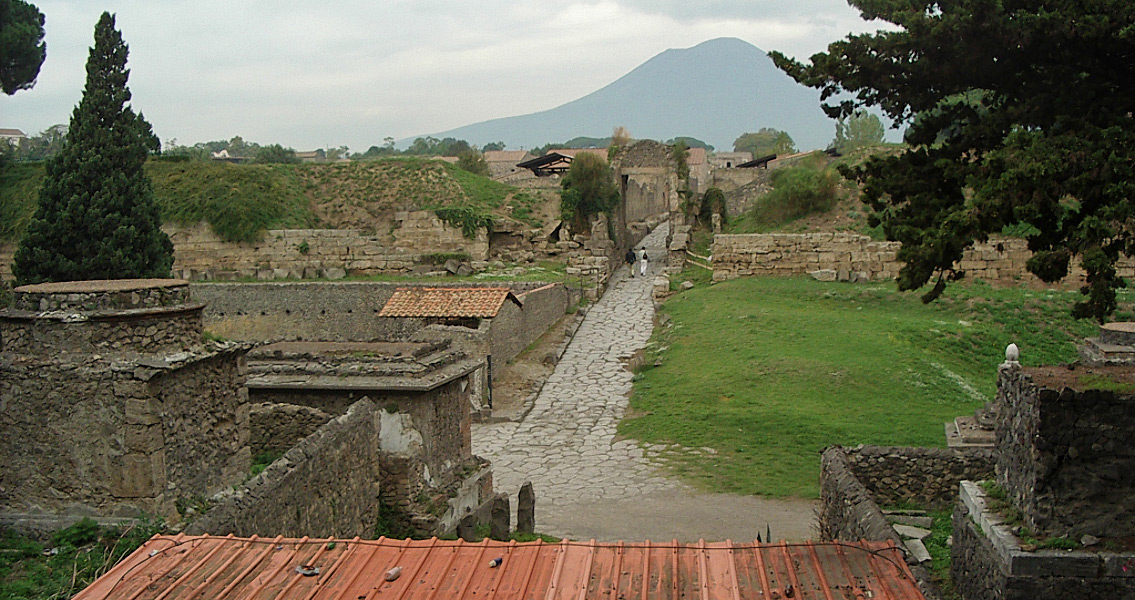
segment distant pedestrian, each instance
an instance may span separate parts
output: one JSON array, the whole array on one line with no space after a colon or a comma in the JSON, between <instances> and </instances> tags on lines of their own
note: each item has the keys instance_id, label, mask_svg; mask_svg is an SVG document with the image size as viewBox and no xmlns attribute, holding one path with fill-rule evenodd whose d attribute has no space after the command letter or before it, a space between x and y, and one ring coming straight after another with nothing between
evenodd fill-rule
<instances>
[{"instance_id":1,"label":"distant pedestrian","mask_svg":"<svg viewBox=\"0 0 1135 600\"><path fill-rule=\"evenodd\" d=\"M647 271L648 263L648 257L644 246L641 250L640 275L645 276Z\"/></svg>"},{"instance_id":2,"label":"distant pedestrian","mask_svg":"<svg viewBox=\"0 0 1135 600\"><path fill-rule=\"evenodd\" d=\"M636 255L633 248L628 248L625 257L625 261L628 265L631 277L634 278L634 264L636 261Z\"/></svg>"}]
</instances>

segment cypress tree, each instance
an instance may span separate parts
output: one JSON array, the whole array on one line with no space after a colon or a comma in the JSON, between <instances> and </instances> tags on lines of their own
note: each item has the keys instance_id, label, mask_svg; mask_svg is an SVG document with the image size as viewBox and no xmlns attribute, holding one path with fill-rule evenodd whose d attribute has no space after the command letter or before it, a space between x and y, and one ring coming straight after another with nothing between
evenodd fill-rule
<instances>
[{"instance_id":1,"label":"cypress tree","mask_svg":"<svg viewBox=\"0 0 1135 600\"><path fill-rule=\"evenodd\" d=\"M168 277L173 263L173 245L160 227L161 221L150 181L142 169L150 152L160 150L160 143L148 123L127 104L131 96L126 84L129 72L126 68L128 50L111 14L104 12L95 28L95 43L87 60L87 79L82 99L73 112L67 137L62 150L46 163L44 184L40 191L38 208L14 257L13 271L19 284L75 280Z\"/></svg>"}]
</instances>

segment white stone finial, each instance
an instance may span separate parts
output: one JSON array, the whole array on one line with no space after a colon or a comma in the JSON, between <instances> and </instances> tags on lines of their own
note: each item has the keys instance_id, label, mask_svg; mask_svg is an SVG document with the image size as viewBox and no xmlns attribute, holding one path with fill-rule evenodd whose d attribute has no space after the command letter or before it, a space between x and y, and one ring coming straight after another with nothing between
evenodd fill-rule
<instances>
[{"instance_id":1,"label":"white stone finial","mask_svg":"<svg viewBox=\"0 0 1135 600\"><path fill-rule=\"evenodd\" d=\"M1005 353L1006 363L1014 364L1018 363L1020 354L1018 346L1014 343L1010 343L1006 348Z\"/></svg>"}]
</instances>

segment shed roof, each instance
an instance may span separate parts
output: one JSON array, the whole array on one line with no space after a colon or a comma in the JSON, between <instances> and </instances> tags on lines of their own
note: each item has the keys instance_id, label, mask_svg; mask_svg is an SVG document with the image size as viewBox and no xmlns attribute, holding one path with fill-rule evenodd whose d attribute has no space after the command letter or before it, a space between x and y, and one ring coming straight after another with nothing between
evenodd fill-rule
<instances>
[{"instance_id":1,"label":"shed roof","mask_svg":"<svg viewBox=\"0 0 1135 600\"><path fill-rule=\"evenodd\" d=\"M154 537L77 596L74 600L226 598L232 600L272 599L345 600L384 598L427 598L503 600L616 598L687 599L752 599L883 598L891 600L924 600L898 548L888 542L770 544L698 543L621 543L567 542L556 544L482 541L400 540L245 538L179 535ZM400 567L400 576L389 582L385 574ZM500 557L499 567L489 564Z\"/></svg>"},{"instance_id":2,"label":"shed roof","mask_svg":"<svg viewBox=\"0 0 1135 600\"><path fill-rule=\"evenodd\" d=\"M516 163L524 160L531 154L525 150L501 150L499 151L484 151L483 156L486 162L503 162Z\"/></svg>"},{"instance_id":3,"label":"shed roof","mask_svg":"<svg viewBox=\"0 0 1135 600\"><path fill-rule=\"evenodd\" d=\"M417 318L436 317L465 318L469 317L484 318L491 318L496 316L506 300L510 299L519 306L523 305L509 288L488 288L478 287L456 288L417 288L397 288L379 312L379 317L413 317Z\"/></svg>"},{"instance_id":4,"label":"shed roof","mask_svg":"<svg viewBox=\"0 0 1135 600\"><path fill-rule=\"evenodd\" d=\"M687 164L691 166L705 164L707 161L707 152L705 148L697 147L687 148Z\"/></svg>"}]
</instances>

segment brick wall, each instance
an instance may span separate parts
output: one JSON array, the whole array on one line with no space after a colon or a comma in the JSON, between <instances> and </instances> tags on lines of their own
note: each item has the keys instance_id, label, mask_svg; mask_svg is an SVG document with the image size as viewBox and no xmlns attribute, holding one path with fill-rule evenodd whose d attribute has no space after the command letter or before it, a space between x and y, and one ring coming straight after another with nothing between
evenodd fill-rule
<instances>
[{"instance_id":1,"label":"brick wall","mask_svg":"<svg viewBox=\"0 0 1135 600\"><path fill-rule=\"evenodd\" d=\"M201 534L251 536L373 537L378 518L381 479L379 409L369 400L363 399L350 406L347 412L325 424L290 450L286 454L186 528L186 533L193 535Z\"/></svg>"},{"instance_id":2,"label":"brick wall","mask_svg":"<svg viewBox=\"0 0 1135 600\"><path fill-rule=\"evenodd\" d=\"M834 272L856 274L856 279L877 281L894 279L903 265L895 259L901 243L873 241L865 236L847 233L809 233L805 234L735 234L715 236L712 251L715 281L747 276L781 276L796 275L825 270ZM1040 282L1035 276L1027 272L1026 263L1031 255L1024 239L1006 238L976 245L965 252L957 267L965 271L968 278L990 281L1014 281ZM1119 274L1124 277L1135 277L1135 261L1125 260L1119 264ZM1082 271L1075 267L1070 275L1072 281L1082 277Z\"/></svg>"}]
</instances>

